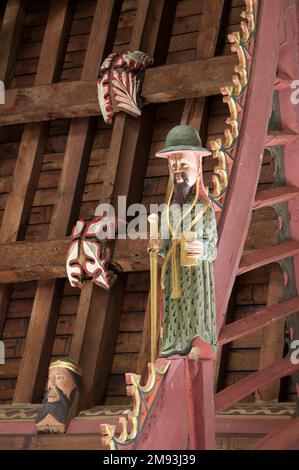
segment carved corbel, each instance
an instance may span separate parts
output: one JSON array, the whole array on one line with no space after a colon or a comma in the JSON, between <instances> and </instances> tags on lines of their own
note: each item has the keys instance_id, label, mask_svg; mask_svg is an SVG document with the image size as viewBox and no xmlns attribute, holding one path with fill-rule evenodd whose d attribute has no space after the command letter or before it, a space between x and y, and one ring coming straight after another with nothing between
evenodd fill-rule
<instances>
[{"instance_id":1,"label":"carved corbel","mask_svg":"<svg viewBox=\"0 0 299 470\"><path fill-rule=\"evenodd\" d=\"M64 433L69 423L71 406L74 400L75 396L81 385L82 372L80 368L76 363L69 359L63 359L52 362L49 368L47 391L44 398L42 406L35 419L37 433Z\"/></svg>"},{"instance_id":2,"label":"carved corbel","mask_svg":"<svg viewBox=\"0 0 299 470\"><path fill-rule=\"evenodd\" d=\"M66 268L68 278L72 287L78 287L82 288L83 282L87 280L91 281L97 286L109 289L121 269L111 262L111 250L109 246L109 240L114 239L118 228L118 224L114 218L110 218L106 217L84 218L78 220L72 231L71 237L72 241L67 253Z\"/></svg>"},{"instance_id":3,"label":"carved corbel","mask_svg":"<svg viewBox=\"0 0 299 470\"><path fill-rule=\"evenodd\" d=\"M98 82L98 95L99 103L103 117L106 123L111 124L115 112L123 111L135 117L139 117L141 113L142 101L140 95L142 82L144 77L144 73L146 68L153 64L153 59L145 53L138 51L133 52L128 51L120 53L112 53L107 57L101 66Z\"/></svg>"}]
</instances>

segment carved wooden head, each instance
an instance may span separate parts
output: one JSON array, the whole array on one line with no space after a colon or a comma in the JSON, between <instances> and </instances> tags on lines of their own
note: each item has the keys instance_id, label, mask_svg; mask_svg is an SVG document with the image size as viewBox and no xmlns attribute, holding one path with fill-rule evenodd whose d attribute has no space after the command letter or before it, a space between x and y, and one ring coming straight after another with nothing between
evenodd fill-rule
<instances>
[{"instance_id":1,"label":"carved wooden head","mask_svg":"<svg viewBox=\"0 0 299 470\"><path fill-rule=\"evenodd\" d=\"M180 204L185 203L191 193L193 187L197 184L197 188L198 196L207 200L207 191L204 187L202 169L202 158L211 154L210 150L206 149L202 145L201 139L197 131L193 127L185 125L178 125L170 130L166 137L164 148L157 152L156 156L160 158L167 158L168 160L170 175L173 183L175 199Z\"/></svg>"},{"instance_id":2,"label":"carved wooden head","mask_svg":"<svg viewBox=\"0 0 299 470\"><path fill-rule=\"evenodd\" d=\"M36 417L36 424L37 432L44 433L56 433L65 432L71 406L77 389L79 389L81 385L81 379L82 373L78 365L68 359L63 360L58 360L50 365L48 378L47 389L43 402L43 404Z\"/></svg>"},{"instance_id":3,"label":"carved wooden head","mask_svg":"<svg viewBox=\"0 0 299 470\"><path fill-rule=\"evenodd\" d=\"M75 383L74 374L70 370L65 367L61 366L54 366L49 369L48 383L47 386L48 391L47 395L47 399L49 403L54 403L59 401L61 397L60 398L59 390L61 390L66 398L70 399L72 391L77 388L77 384Z\"/></svg>"}]
</instances>

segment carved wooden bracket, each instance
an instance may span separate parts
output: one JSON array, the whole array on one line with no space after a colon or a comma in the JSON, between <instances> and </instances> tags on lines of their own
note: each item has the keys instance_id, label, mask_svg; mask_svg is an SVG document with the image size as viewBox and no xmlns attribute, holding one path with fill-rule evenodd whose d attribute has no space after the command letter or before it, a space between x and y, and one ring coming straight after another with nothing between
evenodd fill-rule
<instances>
[{"instance_id":1,"label":"carved wooden bracket","mask_svg":"<svg viewBox=\"0 0 299 470\"><path fill-rule=\"evenodd\" d=\"M78 389L81 389L81 383L82 371L76 363L70 359L66 359L62 360L58 360L50 364L48 378L47 391L44 398L42 406L39 410L35 418L37 433L50 433L52 434L65 432L71 417L72 412L71 407Z\"/></svg>"},{"instance_id":2,"label":"carved wooden bracket","mask_svg":"<svg viewBox=\"0 0 299 470\"><path fill-rule=\"evenodd\" d=\"M140 386L140 380L141 376L133 373L127 373L125 377L127 385L127 395L133 397L133 411L128 411L124 416L119 419L119 423L121 431L119 435L116 435L116 426L107 424L100 425L100 432L102 436L102 444L108 447L112 450L129 450L133 448L136 443L144 424L151 412L152 406L158 394L163 381L170 365L170 361L163 361L159 360L159 365L151 363L148 364L149 374L147 382L145 386Z\"/></svg>"},{"instance_id":3,"label":"carved wooden bracket","mask_svg":"<svg viewBox=\"0 0 299 470\"><path fill-rule=\"evenodd\" d=\"M109 289L115 277L114 272L110 269L114 267L111 263L111 249L107 245L110 239L114 239L117 228L114 218L110 220L106 217L96 217L94 218L86 218L79 219L73 229L71 234L72 242L68 250L67 255L66 268L69 281L72 287L82 287L84 280L90 280L98 286Z\"/></svg>"},{"instance_id":4,"label":"carved wooden bracket","mask_svg":"<svg viewBox=\"0 0 299 470\"><path fill-rule=\"evenodd\" d=\"M101 66L98 82L98 97L101 110L105 122L111 124L114 113L121 111L125 112L136 117L140 117L142 103L140 95L142 82L144 77L144 72L147 67L153 64L153 59L145 53L138 51L133 52L127 51L119 53L112 53L107 57Z\"/></svg>"}]
</instances>

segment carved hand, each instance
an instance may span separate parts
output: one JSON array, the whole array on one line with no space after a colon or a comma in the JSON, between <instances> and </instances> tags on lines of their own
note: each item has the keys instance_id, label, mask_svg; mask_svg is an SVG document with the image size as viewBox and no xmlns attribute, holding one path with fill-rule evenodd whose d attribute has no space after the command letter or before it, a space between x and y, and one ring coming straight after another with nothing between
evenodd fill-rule
<instances>
[{"instance_id":1,"label":"carved hand","mask_svg":"<svg viewBox=\"0 0 299 470\"><path fill-rule=\"evenodd\" d=\"M159 239L161 240L151 240L149 244L148 243L147 251L148 253L153 252L157 253L158 254L162 245L163 241L163 240Z\"/></svg>"}]
</instances>

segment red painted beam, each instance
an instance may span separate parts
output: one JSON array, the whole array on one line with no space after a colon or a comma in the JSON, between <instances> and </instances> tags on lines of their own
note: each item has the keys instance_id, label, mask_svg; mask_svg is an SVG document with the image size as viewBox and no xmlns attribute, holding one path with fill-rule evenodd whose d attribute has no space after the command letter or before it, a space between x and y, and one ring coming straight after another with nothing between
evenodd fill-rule
<instances>
[{"instance_id":1,"label":"red painted beam","mask_svg":"<svg viewBox=\"0 0 299 470\"><path fill-rule=\"evenodd\" d=\"M278 428L287 421L291 418L287 416L279 417L268 417L264 416L256 417L252 416L248 417L240 417L225 415L227 416L216 415L216 434L260 434L265 435Z\"/></svg>"},{"instance_id":2,"label":"red painted beam","mask_svg":"<svg viewBox=\"0 0 299 470\"><path fill-rule=\"evenodd\" d=\"M246 397L261 387L279 379L285 376L290 375L299 370L299 364L293 365L291 362L289 357L287 357L268 367L256 372L219 392L215 396L215 401L216 413L226 409L234 403L235 403Z\"/></svg>"},{"instance_id":3,"label":"red painted beam","mask_svg":"<svg viewBox=\"0 0 299 470\"><path fill-rule=\"evenodd\" d=\"M256 194L255 203L254 201L253 210L259 209L265 207L272 206L280 203L287 202L299 194L299 188L291 186L279 186L281 187L272 188L267 190L259 191Z\"/></svg>"},{"instance_id":4,"label":"red painted beam","mask_svg":"<svg viewBox=\"0 0 299 470\"><path fill-rule=\"evenodd\" d=\"M278 75L275 80L275 85L274 89L277 90L283 90L287 88L289 88L293 81L293 78L287 76L279 75Z\"/></svg>"},{"instance_id":5,"label":"red painted beam","mask_svg":"<svg viewBox=\"0 0 299 470\"><path fill-rule=\"evenodd\" d=\"M0 435L0 450L8 451L23 450L29 450L33 451L46 450L94 450L98 451L102 450L106 450L101 443L100 436L95 434L50 434L26 435L22 434L20 435Z\"/></svg>"},{"instance_id":6,"label":"red painted beam","mask_svg":"<svg viewBox=\"0 0 299 470\"><path fill-rule=\"evenodd\" d=\"M261 441L254 445L253 450L299 450L299 416L292 419L287 422L276 428L265 437Z\"/></svg>"},{"instance_id":7,"label":"red painted beam","mask_svg":"<svg viewBox=\"0 0 299 470\"><path fill-rule=\"evenodd\" d=\"M188 449L189 437L188 402L186 387L186 377L187 357L172 356L171 360L171 364L166 375L159 391L159 395L156 399L153 408L144 425L137 443L136 450L169 450Z\"/></svg>"},{"instance_id":8,"label":"red painted beam","mask_svg":"<svg viewBox=\"0 0 299 470\"><path fill-rule=\"evenodd\" d=\"M153 407L142 429L135 450L180 450L185 449L196 450L216 449L215 434L215 411L213 398L214 394L213 371L213 361L208 360L196 362L185 356L176 355L169 358L171 363Z\"/></svg>"},{"instance_id":9,"label":"red painted beam","mask_svg":"<svg viewBox=\"0 0 299 470\"><path fill-rule=\"evenodd\" d=\"M298 1L294 0L284 0L284 33L286 37L283 40L283 46L280 53L280 69L279 74L286 78L289 78L289 85L291 85L294 80L298 80L299 74L299 8ZM298 134L299 132L299 118L298 87L295 82L295 88L290 86L280 90L279 95L281 127L289 129ZM292 186L299 187L299 141L298 140L286 146L284 150L284 160L285 180L287 185ZM289 215L291 234L292 239L299 242L299 197L296 197L289 201ZM294 257L295 273L297 292L299 289L299 258L298 254Z\"/></svg>"},{"instance_id":10,"label":"red painted beam","mask_svg":"<svg viewBox=\"0 0 299 470\"><path fill-rule=\"evenodd\" d=\"M293 256L299 253L299 241L289 241L284 243L277 245L256 250L242 256L240 264L237 273L239 275L255 269L262 266L272 263L276 262L282 259Z\"/></svg>"},{"instance_id":11,"label":"red painted beam","mask_svg":"<svg viewBox=\"0 0 299 470\"><path fill-rule=\"evenodd\" d=\"M293 132L288 130L280 130L282 131L276 130L278 131L271 131L266 137L265 142L265 146L268 147L278 146L290 144L290 143L294 142L299 139L299 134Z\"/></svg>"},{"instance_id":12,"label":"red painted beam","mask_svg":"<svg viewBox=\"0 0 299 470\"><path fill-rule=\"evenodd\" d=\"M229 324L222 327L218 340L220 345L228 343L234 340L250 334L266 326L273 322L299 311L299 297L296 297L289 300L276 304L270 306L260 310L258 310L254 313L249 315L246 317Z\"/></svg>"},{"instance_id":13,"label":"red painted beam","mask_svg":"<svg viewBox=\"0 0 299 470\"><path fill-rule=\"evenodd\" d=\"M282 418L252 417L243 418L217 415L216 420L216 433L228 434L243 433L266 434L281 426ZM79 419L73 420L68 429L66 434L99 434L99 428L100 424L107 424L107 418L101 418L97 419L88 419L90 420ZM17 421L9 422L0 422L0 435L29 435L36 434L36 429L34 421ZM121 430L118 421L119 417L116 417L114 422L109 419L109 424L116 424L117 432ZM283 421L289 420L289 417L283 417Z\"/></svg>"},{"instance_id":14,"label":"red painted beam","mask_svg":"<svg viewBox=\"0 0 299 470\"><path fill-rule=\"evenodd\" d=\"M119 417L124 417L127 415L121 414L111 417L104 416L100 417L95 417L92 419L76 418L71 420L70 424L67 430L67 434L86 434L84 433L91 434L99 434L100 424L110 424L116 426L116 432L120 432L121 428L119 424Z\"/></svg>"},{"instance_id":15,"label":"red painted beam","mask_svg":"<svg viewBox=\"0 0 299 470\"><path fill-rule=\"evenodd\" d=\"M36 434L36 430L35 423L34 421L29 421L22 420L18 421L8 421L0 422L0 435L29 435Z\"/></svg>"},{"instance_id":16,"label":"red painted beam","mask_svg":"<svg viewBox=\"0 0 299 470\"><path fill-rule=\"evenodd\" d=\"M116 426L116 432L120 432L121 430L119 423L119 418L126 415L119 414L112 417L110 416L95 417L92 419L76 418L72 419L69 426L67 430L67 434L97 434L100 440L99 432L100 424L110 424ZM36 434L36 429L35 422L30 420L19 420L17 421L13 420L11 421L7 420L0 422L0 435L29 435Z\"/></svg>"},{"instance_id":17,"label":"red painted beam","mask_svg":"<svg viewBox=\"0 0 299 470\"><path fill-rule=\"evenodd\" d=\"M212 399L214 392L214 362L211 360L201 360L197 363L191 359L187 363L188 370L186 375L188 387L188 398L189 434L189 450L210 450L216 448L215 433L215 412L214 403Z\"/></svg>"},{"instance_id":18,"label":"red painted beam","mask_svg":"<svg viewBox=\"0 0 299 470\"><path fill-rule=\"evenodd\" d=\"M251 218L251 210L253 206L261 165L269 118L271 114L273 89L275 81L278 57L279 41L279 24L282 4L281 0L263 0L260 5L255 51L253 57L252 76L249 84L247 102L244 112L238 150L229 189L226 198L225 205L219 226L219 234L218 255L215 265L215 273L217 316L217 327L219 332L225 318L227 306L237 273ZM256 106L257 102L259 106L258 114Z\"/></svg>"}]
</instances>

